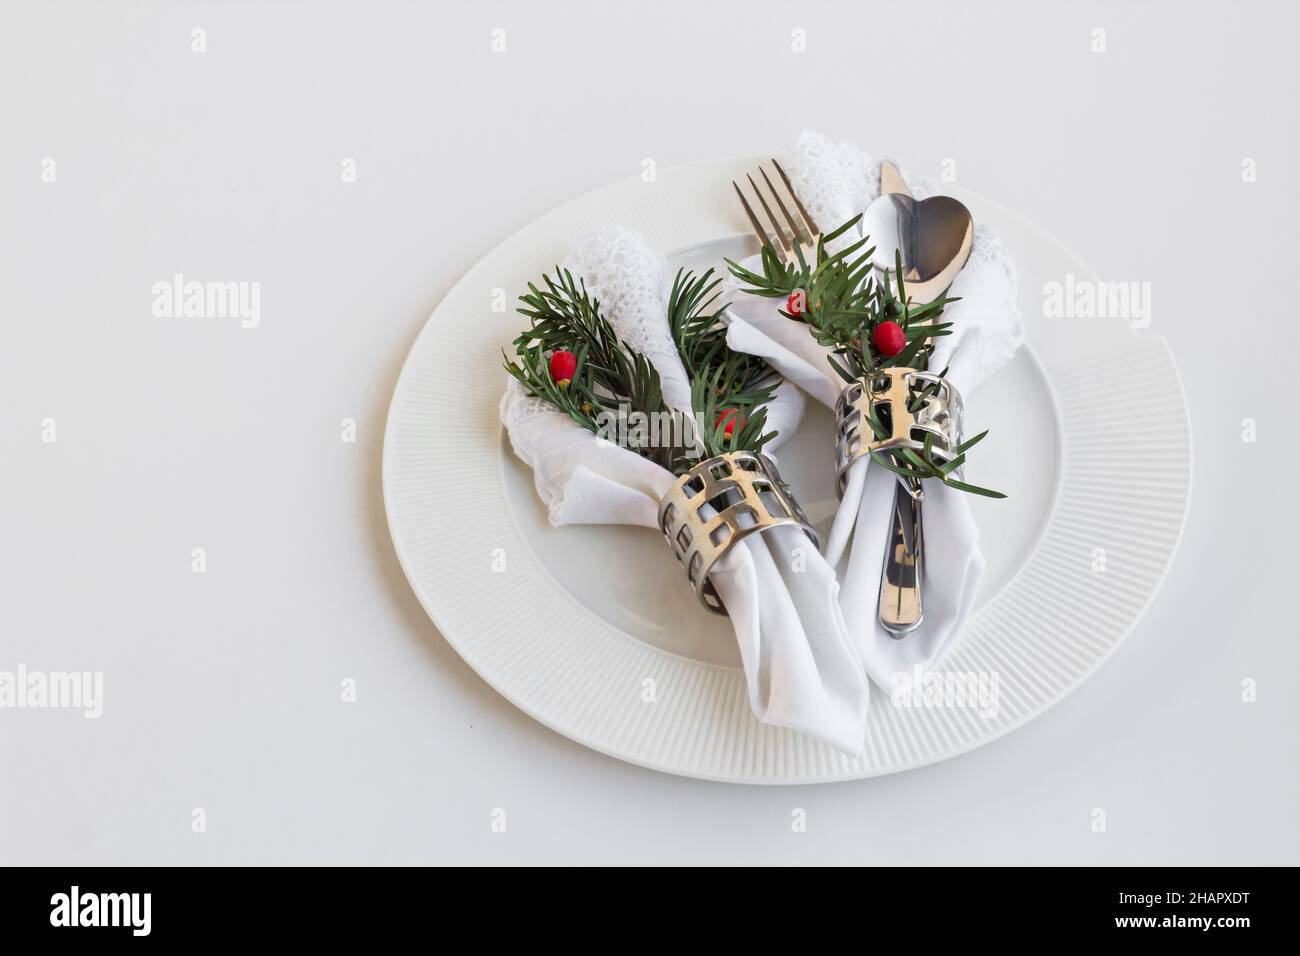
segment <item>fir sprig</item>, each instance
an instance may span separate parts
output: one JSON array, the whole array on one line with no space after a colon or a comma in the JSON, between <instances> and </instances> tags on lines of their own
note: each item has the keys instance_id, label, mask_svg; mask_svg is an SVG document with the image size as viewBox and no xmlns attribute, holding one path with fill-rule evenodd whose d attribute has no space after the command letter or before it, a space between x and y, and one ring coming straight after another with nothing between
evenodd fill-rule
<instances>
[{"instance_id":1,"label":"fir sprig","mask_svg":"<svg viewBox=\"0 0 1300 956\"><path fill-rule=\"evenodd\" d=\"M722 320L727 306L718 304L718 290L723 280L711 268L698 276L684 269L677 272L669 298L668 313L670 331L692 386L692 409L697 421L698 436L707 457L738 450L759 452L777 433L765 432L767 404L773 400L780 376L763 358L731 350L726 343L726 327Z\"/></svg>"},{"instance_id":2,"label":"fir sprig","mask_svg":"<svg viewBox=\"0 0 1300 956\"><path fill-rule=\"evenodd\" d=\"M602 413L642 412L647 415L675 415L664 400L659 373L646 357L621 341L582 280L557 267L553 276L544 276L540 286L531 282L518 311L530 319L530 328L514 340L515 357L503 354L506 369L531 396L545 400L587 430L600 434ZM659 444L628 447L680 476L703 457L739 450L758 452L776 434L765 430L767 405L780 379L764 360L728 349L721 319L726 307L716 307L719 279L709 270L700 277L685 271L678 272L669 301L668 323L691 382L697 444L677 440L689 437L683 430L658 428ZM554 381L548 361L555 350L573 351L577 365L567 384Z\"/></svg>"},{"instance_id":3,"label":"fir sprig","mask_svg":"<svg viewBox=\"0 0 1300 956\"><path fill-rule=\"evenodd\" d=\"M543 276L544 289L531 282L518 311L530 319L530 328L514 340L515 359L503 353L505 368L531 396L545 400L587 430L600 434L602 413L671 414L664 401L659 373L646 357L621 341L600 309L599 301L590 296L582 279L575 280L569 270L556 268L554 276ZM658 444L638 446L631 449L675 473L680 473L690 450L681 444L661 439ZM567 384L556 383L549 370L549 355L561 348L575 353L576 369Z\"/></svg>"},{"instance_id":4,"label":"fir sprig","mask_svg":"<svg viewBox=\"0 0 1300 956\"><path fill-rule=\"evenodd\" d=\"M888 271L878 281L873 273L875 249L866 235L832 254L826 247L858 225L859 215L819 239L811 264L796 244L796 263L785 262L770 245L764 245L760 252L761 272L755 272L726 259L730 273L747 286L741 291L766 298L789 298L798 292L803 304L797 311L779 310L787 319L805 322L817 342L830 350L828 362L844 382L869 381L882 370L898 366L925 370L934 349L934 340L951 333L951 324L938 321L946 304L958 299L942 297L929 303L914 305L907 296L900 255L896 255L892 284ZM985 431L953 450L951 461L937 459L928 438L922 451L907 449L873 453L872 458L889 470L914 481L932 477L955 489L990 497L1006 497L1002 493L962 482L954 474L966 460L966 452L986 436ZM904 333L905 345L896 355L884 356L873 345L873 332L882 322L896 322ZM914 388L909 405L916 412L936 386L927 385ZM886 438L891 433L873 412L869 419L877 439Z\"/></svg>"},{"instance_id":5,"label":"fir sprig","mask_svg":"<svg viewBox=\"0 0 1300 956\"><path fill-rule=\"evenodd\" d=\"M584 397L594 406L605 408L611 398L621 399L636 411L650 412L660 410L663 404L658 374L646 359L620 341L612 326L601 312L599 302L590 296L582 279L575 280L570 271L556 267L554 279L549 275L543 277L544 289L530 282L529 293L520 297L523 306L517 310L531 320L531 328L515 339L514 344L520 357L532 350L542 355L562 348L574 352L580 369L588 369L590 389Z\"/></svg>"},{"instance_id":6,"label":"fir sprig","mask_svg":"<svg viewBox=\"0 0 1300 956\"><path fill-rule=\"evenodd\" d=\"M788 318L806 322L817 342L831 349L830 364L846 382L854 382L884 368L903 366L924 369L933 350L933 339L950 334L950 323L936 322L945 305L957 299L943 297L922 305L913 305L907 297L900 259L896 259L896 294L887 273L880 282L873 278L875 248L865 236L833 254L826 247L861 222L859 215L818 240L814 262L810 264L796 245L797 264L783 262L769 244L761 249L762 274L756 273L731 260L725 260L733 275L748 286L743 292L770 298L788 298L796 292L802 295L804 307L797 315L785 309L779 311ZM872 345L871 332L884 321L895 321L903 330L907 345L897 354L886 358Z\"/></svg>"}]
</instances>

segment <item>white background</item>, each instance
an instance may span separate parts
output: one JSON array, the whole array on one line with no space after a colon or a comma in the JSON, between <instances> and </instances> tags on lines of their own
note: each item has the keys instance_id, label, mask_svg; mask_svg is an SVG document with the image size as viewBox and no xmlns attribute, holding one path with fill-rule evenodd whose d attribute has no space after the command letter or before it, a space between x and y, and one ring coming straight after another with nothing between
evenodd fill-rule
<instances>
[{"instance_id":1,"label":"white background","mask_svg":"<svg viewBox=\"0 0 1300 956\"><path fill-rule=\"evenodd\" d=\"M0 862L48 864L513 862L1202 863L1298 863L1300 637L1289 608L1295 591L1295 306L1286 287L1298 257L1296 16L1282 4L809 3L84 4L5 3L0 29L3 204L0 208L0 669L103 670L105 714L0 709ZM1170 341L1184 374L1193 427L1195 475L1187 535L1161 595L1127 643L1076 693L1024 729L955 760L893 777L810 788L743 788L657 775L585 750L517 713L464 665L421 612L394 558L382 512L380 454L385 411L402 358L436 302L475 260L528 221L572 197L656 164L774 151L807 125L934 174L952 157L960 183L1023 214L1075 250L1103 279L1151 282L1154 333ZM152 285L180 271L190 278L261 282L261 321L154 318ZM357 419L358 443L340 441L341 419ZM357 680L357 703L339 702L344 678ZM1241 441L1243 418L1257 420L1258 443ZM191 573L194 547L206 548L207 573ZM791 832L792 809L807 811L807 833ZM207 832L191 832L192 809L206 810ZM507 810L507 832L489 830L496 807ZM1241 702L1245 678L1257 681L1258 702ZM1106 810L1107 832L1091 831L1093 808ZM791 52L794 29L806 30L807 53ZM1256 160L1258 181L1242 182L1243 159ZM56 420L57 442L41 442L45 418ZM342 182L344 159L356 159L357 182ZM496 27L506 30L506 52L490 51Z\"/></svg>"}]
</instances>

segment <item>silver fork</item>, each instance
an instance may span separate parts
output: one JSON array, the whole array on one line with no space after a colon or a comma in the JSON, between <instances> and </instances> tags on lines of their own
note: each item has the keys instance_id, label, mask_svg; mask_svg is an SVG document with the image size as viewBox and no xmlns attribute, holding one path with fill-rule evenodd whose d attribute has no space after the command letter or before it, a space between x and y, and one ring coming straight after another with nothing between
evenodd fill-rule
<instances>
[{"instance_id":1,"label":"silver fork","mask_svg":"<svg viewBox=\"0 0 1300 956\"><path fill-rule=\"evenodd\" d=\"M781 188L769 177L765 168L761 166L755 171L766 186L766 196L753 174L745 175L751 190L765 214L769 225L765 227L749 202L740 184L733 179L732 184L761 246L770 246L785 263L796 264L800 253L806 262L814 263L815 249L822 233L795 192L786 173L776 160L772 158L771 163ZM769 197L781 214L781 218L777 217L768 201ZM792 205L797 215L790 212Z\"/></svg>"}]
</instances>

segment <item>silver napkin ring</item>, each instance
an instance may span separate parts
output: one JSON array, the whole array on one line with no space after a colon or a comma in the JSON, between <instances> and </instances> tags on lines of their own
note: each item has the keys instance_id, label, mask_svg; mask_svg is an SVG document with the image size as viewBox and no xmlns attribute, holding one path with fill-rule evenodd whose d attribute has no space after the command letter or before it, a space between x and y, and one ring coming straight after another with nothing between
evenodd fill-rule
<instances>
[{"instance_id":1,"label":"silver napkin ring","mask_svg":"<svg viewBox=\"0 0 1300 956\"><path fill-rule=\"evenodd\" d=\"M837 495L843 497L850 467L858 458L872 453L907 448L920 452L924 451L926 437L930 437L932 457L941 462L950 461L961 442L963 406L959 393L948 380L936 374L903 367L891 367L849 385L839 393L835 409L837 424L836 460ZM870 423L870 409L889 433L884 439L877 439ZM928 386L934 386L933 391L922 399L916 409L912 410L916 394ZM921 489L917 488L912 493L919 498Z\"/></svg>"},{"instance_id":2,"label":"silver napkin ring","mask_svg":"<svg viewBox=\"0 0 1300 956\"><path fill-rule=\"evenodd\" d=\"M737 542L750 535L786 525L800 526L811 540L813 549L819 549L818 537L779 474L774 462L763 455L739 450L704 460L678 479L660 501L658 524L701 602L712 612L725 616L728 612L708 577L711 568Z\"/></svg>"}]
</instances>

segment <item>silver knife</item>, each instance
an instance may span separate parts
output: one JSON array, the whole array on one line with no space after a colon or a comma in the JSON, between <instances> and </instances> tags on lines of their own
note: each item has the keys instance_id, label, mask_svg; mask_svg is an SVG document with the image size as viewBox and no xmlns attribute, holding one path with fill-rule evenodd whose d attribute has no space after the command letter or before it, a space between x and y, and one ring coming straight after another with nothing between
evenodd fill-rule
<instances>
[{"instance_id":1,"label":"silver knife","mask_svg":"<svg viewBox=\"0 0 1300 956\"><path fill-rule=\"evenodd\" d=\"M901 638L921 624L924 616L923 593L925 570L922 511L923 489L919 480L898 476L893 503L893 513L880 582L878 613L881 625L896 638ZM908 221L914 202L899 169L888 160L881 163L881 196L868 208L863 229L870 230L873 213L887 234L892 226L896 242L910 250L925 237L912 234ZM933 301L945 292L968 258L973 239L973 221L963 205L951 199L957 208L950 210L942 225L949 229L960 229L962 233L956 258L927 283L909 282L908 290L918 302ZM905 261L905 278L919 278L909 274L916 271ZM893 268L892 254L887 267Z\"/></svg>"}]
</instances>

